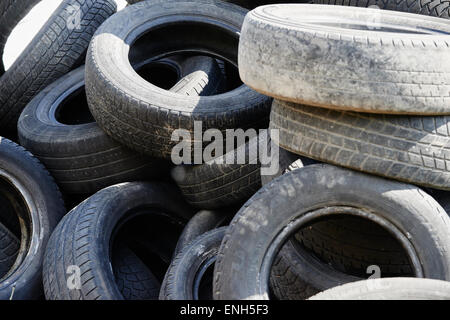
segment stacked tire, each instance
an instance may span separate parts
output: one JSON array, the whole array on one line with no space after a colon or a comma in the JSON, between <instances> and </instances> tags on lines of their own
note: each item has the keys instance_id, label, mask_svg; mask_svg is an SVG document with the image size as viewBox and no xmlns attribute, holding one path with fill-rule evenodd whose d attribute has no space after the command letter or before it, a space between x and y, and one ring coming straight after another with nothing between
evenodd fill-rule
<instances>
[{"instance_id":1,"label":"stacked tire","mask_svg":"<svg viewBox=\"0 0 450 320\"><path fill-rule=\"evenodd\" d=\"M11 139L0 138L0 299L97 300L378 299L449 299L450 267L450 141L448 97L450 66L446 61L450 23L444 13L422 5L368 1L354 5L380 8L349 8L346 2L327 4L277 4L284 1L169 0L128 1L129 5L117 14L115 1L64 0L9 70L0 69L0 134ZM17 0L0 7L0 53L13 27L40 1L25 2Z\"/></svg>"},{"instance_id":2,"label":"stacked tire","mask_svg":"<svg viewBox=\"0 0 450 320\"><path fill-rule=\"evenodd\" d=\"M328 289L330 293L318 294L315 299L357 298L400 299L445 299L447 292L444 288L449 280L449 215L443 210L449 195L438 198L441 204L430 196L448 190L448 105L447 101L448 65L440 63L448 49L446 39L450 24L447 20L398 12L394 10L426 14L419 6L385 5L381 8L394 11L309 4L305 5L270 5L257 8L248 14L244 23L239 46L239 67L241 79L254 90L275 98L271 111L270 130L277 133L281 164L277 179L265 179L266 185L245 204L231 222L218 253L214 276L214 298L219 299L305 299ZM382 281L360 281L370 276L387 278ZM330 289L351 282L356 282L340 289ZM436 279L441 281L419 280L410 277ZM425 265L429 259L433 260L433 267ZM368 6L375 3L365 2L357 5ZM438 59L433 63L428 60L431 56Z\"/></svg>"}]
</instances>

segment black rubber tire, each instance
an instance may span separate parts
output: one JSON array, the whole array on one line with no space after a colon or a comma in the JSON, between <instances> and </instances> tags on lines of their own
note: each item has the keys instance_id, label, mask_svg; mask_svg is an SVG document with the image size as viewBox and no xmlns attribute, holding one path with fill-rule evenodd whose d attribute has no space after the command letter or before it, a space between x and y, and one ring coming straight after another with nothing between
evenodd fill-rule
<instances>
[{"instance_id":1,"label":"black rubber tire","mask_svg":"<svg viewBox=\"0 0 450 320\"><path fill-rule=\"evenodd\" d=\"M12 31L17 25L29 12L40 0L8 0L0 2L0 77L5 71L3 60L3 56L4 48L6 44L8 38Z\"/></svg>"},{"instance_id":2,"label":"black rubber tire","mask_svg":"<svg viewBox=\"0 0 450 320\"><path fill-rule=\"evenodd\" d=\"M149 217L162 216L179 220L188 220L194 214L173 186L163 183L123 183L102 190L86 200L68 214L64 218L53 233L46 250L43 268L44 287L46 299L52 300L122 300L123 297L115 280L114 274L110 264L110 255L111 243L115 237L115 232L122 221L129 221L138 214L145 214ZM72 265L81 267L81 290L69 290L66 284L67 280L66 269ZM157 243L157 249L162 249L163 244ZM133 246L126 242L122 242L133 250ZM149 234L139 235L148 238Z\"/></svg>"},{"instance_id":3,"label":"black rubber tire","mask_svg":"<svg viewBox=\"0 0 450 320\"><path fill-rule=\"evenodd\" d=\"M159 160L143 156L122 146L107 136L98 126L93 119L87 123L69 125L59 122L56 117L57 107L63 103L68 98L83 99L84 67L80 67L64 76L49 86L33 99L23 111L18 123L18 132L20 144L30 150L35 156L39 158L53 176L63 192L67 194L92 194L106 187L123 182L158 178L169 172L170 165ZM79 108L84 108L80 102Z\"/></svg>"},{"instance_id":4,"label":"black rubber tire","mask_svg":"<svg viewBox=\"0 0 450 320\"><path fill-rule=\"evenodd\" d=\"M224 0L222 1L232 3L238 5L247 9L253 9L259 6L264 5L271 3L280 3L301 2L305 2L307 1L302 1L282 0L277 1L271 0ZM134 4L142 1L144 0L127 0L128 4Z\"/></svg>"},{"instance_id":5,"label":"black rubber tire","mask_svg":"<svg viewBox=\"0 0 450 320\"><path fill-rule=\"evenodd\" d=\"M0 79L0 122L1 132L10 135L14 135L17 129L17 122L22 111L25 107L39 92L62 76L83 63L90 40L97 28L110 16L116 11L116 3L111 0L64 0L51 17L15 62ZM73 16L73 8L80 8L80 28L71 30L66 22Z\"/></svg>"},{"instance_id":6,"label":"black rubber tire","mask_svg":"<svg viewBox=\"0 0 450 320\"><path fill-rule=\"evenodd\" d=\"M247 200L261 188L261 166L259 154L259 146L262 144L267 144L267 130L262 130L259 135L250 139L245 145L241 145L237 148L221 157L201 165L185 165L175 167L172 171L172 176L179 187L186 200L192 205L201 209L210 209L212 210L242 204ZM245 151L245 164L238 164L238 157L242 157Z\"/></svg>"},{"instance_id":7,"label":"black rubber tire","mask_svg":"<svg viewBox=\"0 0 450 320\"><path fill-rule=\"evenodd\" d=\"M65 193L74 194L92 194L104 188L118 183L125 182L148 180L161 177L169 172L170 164L162 160L149 158L124 147L107 136L95 122L91 116L85 99L84 84L85 68L81 67L64 76L49 86L33 99L24 110L19 119L18 128L19 140L22 145L27 148L41 160L55 178L58 184ZM215 60L208 57L180 58L161 60L148 65L164 65L174 69L180 81L175 85L174 90L187 95L193 95L213 92L219 88L221 73ZM86 112L80 115L81 123L75 120L77 110L66 110L60 109L70 99L75 99L80 104L71 106L82 110L85 106ZM73 116L69 124L63 123L57 119L57 115L64 113L69 117ZM135 67L139 70L145 63L140 61Z\"/></svg>"},{"instance_id":8,"label":"black rubber tire","mask_svg":"<svg viewBox=\"0 0 450 320\"><path fill-rule=\"evenodd\" d=\"M126 245L118 244L113 253L112 266L116 282L120 292L125 300L158 300L159 293L161 285L154 275L136 254L130 249Z\"/></svg>"},{"instance_id":9,"label":"black rubber tire","mask_svg":"<svg viewBox=\"0 0 450 320\"><path fill-rule=\"evenodd\" d=\"M338 221L322 221L303 229L295 235L295 239L291 239L281 250L274 263L271 276L271 287L275 296L282 300L295 300L306 299L314 294L344 283L360 280L366 273L368 266L375 265L380 267L383 277L387 275L406 276L411 272L408 260L399 244L388 235L382 228L369 222L357 220L352 217L342 216ZM279 154L280 169L276 176L265 176L264 185L285 173L293 171L315 163L312 159L302 157L281 148ZM308 260L309 264L301 263ZM319 266L319 262L325 266Z\"/></svg>"},{"instance_id":10,"label":"black rubber tire","mask_svg":"<svg viewBox=\"0 0 450 320\"><path fill-rule=\"evenodd\" d=\"M42 164L33 156L23 148L5 138L0 138L0 193L5 194L15 209L16 215L20 217L20 234L15 236L21 239L20 246L20 251L14 264L6 276L0 280L0 300L6 300L10 299L19 300L39 299L42 295L42 264L45 247L52 231L66 212L61 195L56 184Z\"/></svg>"},{"instance_id":11,"label":"black rubber tire","mask_svg":"<svg viewBox=\"0 0 450 320\"><path fill-rule=\"evenodd\" d=\"M310 300L450 300L450 282L437 280L410 278L386 278L382 279L375 279L356 282L330 289L311 298Z\"/></svg>"},{"instance_id":12,"label":"black rubber tire","mask_svg":"<svg viewBox=\"0 0 450 320\"><path fill-rule=\"evenodd\" d=\"M450 20L395 11L339 6L305 4L260 6L248 14L243 25L239 49L239 70L242 81L259 92L279 99L318 107L386 114L450 115L449 100L450 64L442 63L449 52ZM430 62L429 56L436 58Z\"/></svg>"},{"instance_id":13,"label":"black rubber tire","mask_svg":"<svg viewBox=\"0 0 450 320\"><path fill-rule=\"evenodd\" d=\"M154 157L171 158L173 148L178 144L172 140L172 135L178 128L193 134L194 122L201 121L203 125L203 131L212 128L222 131L233 128L266 128L271 99L255 92L244 85L227 93L206 97L184 97L158 88L145 81L134 72L128 61L129 47L144 42L149 44L146 48L148 57L157 58L182 52L215 56L237 66L237 54L239 39L239 31L247 11L235 5L219 1L209 0L178 0L172 1L156 0L141 2L125 8L103 24L94 36L89 48L86 60L86 91L91 112L102 129L114 139L129 147ZM194 147L199 142L192 138L190 146ZM161 23L160 16L165 16L163 29ZM121 52L117 55L111 55L110 52Z\"/></svg>"},{"instance_id":14,"label":"black rubber tire","mask_svg":"<svg viewBox=\"0 0 450 320\"><path fill-rule=\"evenodd\" d=\"M383 226L393 234L407 251L416 277L422 277L445 280L450 280L450 250L450 218L433 198L417 187L328 165L317 164L290 172L271 182L250 199L232 221L220 249L215 268L214 283L214 298L219 299L267 299L269 295L269 277L272 264L283 243L301 227L320 217L338 214L349 214L369 219Z\"/></svg>"},{"instance_id":15,"label":"black rubber tire","mask_svg":"<svg viewBox=\"0 0 450 320\"><path fill-rule=\"evenodd\" d=\"M200 236L182 250L173 261L167 273L167 281L164 300L212 300L212 278L204 277L208 269L212 267L216 259L217 253L226 231L227 227L223 227L208 232ZM205 283L201 286L203 280Z\"/></svg>"},{"instance_id":16,"label":"black rubber tire","mask_svg":"<svg viewBox=\"0 0 450 320\"><path fill-rule=\"evenodd\" d=\"M316 4L320 4L337 5L348 6L363 7L378 6L379 9L413 13L448 19L450 18L450 3L445 0L424 1L418 0L409 1L407 0L394 1L386 0L358 0L354 1L342 0L313 0L309 3Z\"/></svg>"},{"instance_id":17,"label":"black rubber tire","mask_svg":"<svg viewBox=\"0 0 450 320\"><path fill-rule=\"evenodd\" d=\"M20 240L10 231L2 224L0 222L0 279L7 275L16 260L20 246Z\"/></svg>"},{"instance_id":18,"label":"black rubber tire","mask_svg":"<svg viewBox=\"0 0 450 320\"><path fill-rule=\"evenodd\" d=\"M174 252L173 259L185 248L194 240L202 235L207 232L220 227L226 224L231 218L227 212L223 211L208 211L204 210L199 212L188 222L178 240L177 245ZM159 300L165 300L167 285L168 272L166 273L163 281L161 286L161 290L159 296Z\"/></svg>"},{"instance_id":19,"label":"black rubber tire","mask_svg":"<svg viewBox=\"0 0 450 320\"><path fill-rule=\"evenodd\" d=\"M273 104L271 119L271 128L280 130L280 146L293 152L302 155L321 161L410 183L438 189L450 190L450 171L447 166L450 158L450 133L449 124L450 118L446 116L435 117L374 115L350 112L344 112L295 104L276 100Z\"/></svg>"}]
</instances>

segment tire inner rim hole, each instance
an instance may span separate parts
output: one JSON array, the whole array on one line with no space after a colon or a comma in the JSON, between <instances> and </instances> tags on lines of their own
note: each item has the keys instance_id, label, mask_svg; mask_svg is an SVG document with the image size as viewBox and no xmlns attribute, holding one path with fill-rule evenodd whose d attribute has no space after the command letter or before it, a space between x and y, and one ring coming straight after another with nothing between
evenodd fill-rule
<instances>
[{"instance_id":1,"label":"tire inner rim hole","mask_svg":"<svg viewBox=\"0 0 450 320\"><path fill-rule=\"evenodd\" d=\"M17 251L13 253L10 253L12 258L8 264L9 265L2 265L2 271L0 274L0 279L5 279L11 274L15 272L27 255L31 242L32 231L30 213L25 200L18 189L7 179L3 177L0 177L0 223L14 235L20 243Z\"/></svg>"},{"instance_id":2,"label":"tire inner rim hole","mask_svg":"<svg viewBox=\"0 0 450 320\"><path fill-rule=\"evenodd\" d=\"M183 20L172 23L163 24L138 36L130 46L129 59L132 65L141 61L155 61L172 56L179 55L204 56L209 56L217 60L226 80L226 86L219 94L234 90L242 86L243 84L240 78L237 66L237 56L239 41L239 30L233 31L224 29L220 26L200 22L188 21ZM158 46L159 43L164 43L164 47Z\"/></svg>"},{"instance_id":3,"label":"tire inner rim hole","mask_svg":"<svg viewBox=\"0 0 450 320\"><path fill-rule=\"evenodd\" d=\"M209 300L213 300L213 287L214 267L216 260L216 256L213 257L206 261L199 269L194 282L193 294L194 300L202 300L200 301Z\"/></svg>"},{"instance_id":4,"label":"tire inner rim hole","mask_svg":"<svg viewBox=\"0 0 450 320\"><path fill-rule=\"evenodd\" d=\"M318 209L305 214L290 222L273 241L267 252L261 267L260 293L268 295L276 299L268 284L273 271L273 264L280 256L280 250L289 244L294 245L294 250L308 255L329 265L337 271L347 275L365 279L377 277L424 277L423 270L415 249L403 233L388 221L369 211L352 207L338 206ZM355 246L360 250L372 250L383 255L392 254L401 262L397 265L384 258L379 258L354 259L359 263L345 263L339 257L344 255L347 259L353 258L350 253ZM332 255L331 243L342 243L346 245ZM373 274L373 266L379 267L380 275ZM318 236L326 238L327 242L318 240ZM383 243L373 241L374 238L382 239ZM331 236L331 230L340 230ZM312 235L316 238L313 242Z\"/></svg>"},{"instance_id":5,"label":"tire inner rim hole","mask_svg":"<svg viewBox=\"0 0 450 320\"><path fill-rule=\"evenodd\" d=\"M168 215L156 213L150 209L146 210L140 209L138 213L133 213L131 218L128 214L128 219L120 223L113 234L110 250L110 257L114 275L116 276L116 268L114 264L117 246L123 245L130 249L133 253L151 272L156 278L161 285L172 258L179 237L183 229L184 224Z\"/></svg>"},{"instance_id":6,"label":"tire inner rim hole","mask_svg":"<svg viewBox=\"0 0 450 320\"><path fill-rule=\"evenodd\" d=\"M84 85L69 94L65 98L58 106L55 111L55 119L60 123L67 125L77 125L90 123L94 123L95 121L89 109Z\"/></svg>"},{"instance_id":7,"label":"tire inner rim hole","mask_svg":"<svg viewBox=\"0 0 450 320\"><path fill-rule=\"evenodd\" d=\"M367 219L350 215L341 214L316 220L304 227L291 237L292 242L325 263L337 270L346 274L362 278L367 278L373 274L367 271L370 266L379 266L382 277L414 277L414 272L407 254L399 241L381 226ZM314 241L323 240L322 245Z\"/></svg>"},{"instance_id":8,"label":"tire inner rim hole","mask_svg":"<svg viewBox=\"0 0 450 320\"><path fill-rule=\"evenodd\" d=\"M136 71L142 78L156 86L165 90L170 90L180 80L179 74L176 68L167 63L159 62L152 62L145 65L141 67L136 69Z\"/></svg>"}]
</instances>

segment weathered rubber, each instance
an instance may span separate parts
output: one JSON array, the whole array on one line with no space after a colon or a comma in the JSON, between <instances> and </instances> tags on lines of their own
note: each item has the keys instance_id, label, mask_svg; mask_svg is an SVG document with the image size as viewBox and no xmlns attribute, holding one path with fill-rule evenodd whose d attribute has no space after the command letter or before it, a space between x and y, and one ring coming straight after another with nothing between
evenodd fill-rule
<instances>
[{"instance_id":1,"label":"weathered rubber","mask_svg":"<svg viewBox=\"0 0 450 320\"><path fill-rule=\"evenodd\" d=\"M323 217L327 214L336 214L328 209L337 206L345 210L358 207L366 218L393 225L397 233L410 248L411 256L416 256L417 277L422 273L424 277L429 278L446 280L450 279L450 268L448 264L450 257L450 218L435 200L416 186L408 185L349 170L328 165L317 164L288 173L268 184L250 199L235 217L229 227L221 246L215 267L214 284L214 299L267 299L269 295L268 284L270 269L278 249L294 230L285 228L302 227L294 223L303 217L303 223L308 223L315 211ZM320 207L328 213L317 211ZM414 229L414 236L409 235Z\"/></svg>"},{"instance_id":2,"label":"weathered rubber","mask_svg":"<svg viewBox=\"0 0 450 320\"><path fill-rule=\"evenodd\" d=\"M250 139L248 143L242 145L220 157L202 165L185 165L175 167L172 171L172 176L188 202L196 207L203 209L218 209L243 203L247 200L257 191L261 188L261 164L259 154L259 146L267 144L267 131L263 130L259 135ZM243 164L239 164L238 159L244 160Z\"/></svg>"},{"instance_id":3,"label":"weathered rubber","mask_svg":"<svg viewBox=\"0 0 450 320\"><path fill-rule=\"evenodd\" d=\"M353 110L375 113L437 115L450 114L450 65L445 58L449 53L450 20L394 11L338 6L303 4L261 6L248 14L243 25L239 49L239 69L242 81L257 91L276 98L309 105L342 110Z\"/></svg>"},{"instance_id":4,"label":"weathered rubber","mask_svg":"<svg viewBox=\"0 0 450 320\"><path fill-rule=\"evenodd\" d=\"M42 90L54 81L83 63L90 40L97 28L110 16L116 11L116 3L111 0L64 0L51 17L9 69L0 79L0 134L14 135L17 129L17 122L22 111L29 102ZM80 12L79 19L71 19L74 15L74 8ZM72 27L71 23L77 24Z\"/></svg>"},{"instance_id":5,"label":"weathered rubber","mask_svg":"<svg viewBox=\"0 0 450 320\"><path fill-rule=\"evenodd\" d=\"M144 263L125 245L119 244L115 249L113 254L112 265L116 282L120 292L125 300L158 300L158 297L160 289L160 283Z\"/></svg>"},{"instance_id":6,"label":"weathered rubber","mask_svg":"<svg viewBox=\"0 0 450 320\"><path fill-rule=\"evenodd\" d=\"M41 163L30 153L20 146L7 139L0 137L0 178L2 185L6 182L15 189L14 194L10 192L7 198L12 204L16 216L20 216L21 224L20 233L14 235L21 240L18 256L11 269L0 281L0 300L29 300L42 298L42 265L45 248L53 230L66 212L60 191L53 179ZM2 192L6 192L2 186Z\"/></svg>"},{"instance_id":7,"label":"weathered rubber","mask_svg":"<svg viewBox=\"0 0 450 320\"><path fill-rule=\"evenodd\" d=\"M312 107L276 100L273 104L271 119L271 129L280 129L280 146L292 152L325 162L418 185L439 189L450 190L450 131L449 126L450 120L448 116L435 117L374 115L350 112L344 112Z\"/></svg>"},{"instance_id":8,"label":"weathered rubber","mask_svg":"<svg viewBox=\"0 0 450 320\"><path fill-rule=\"evenodd\" d=\"M15 261L18 254L18 251L20 247L20 240L2 224L0 222L0 279L4 277L9 271L13 265Z\"/></svg>"},{"instance_id":9,"label":"weathered rubber","mask_svg":"<svg viewBox=\"0 0 450 320\"><path fill-rule=\"evenodd\" d=\"M66 215L53 233L46 250L43 267L44 288L46 298L50 300L120 300L124 298L117 285L113 271L111 267L109 253L114 229L122 219L132 216L138 210L148 208L142 213L152 215L165 215L184 221L192 217L193 213L191 209L184 201L175 187L165 183L123 183L102 190L86 200ZM70 290L66 284L70 275L65 272L69 266L79 266L81 273L81 289Z\"/></svg>"},{"instance_id":10,"label":"weathered rubber","mask_svg":"<svg viewBox=\"0 0 450 320\"><path fill-rule=\"evenodd\" d=\"M202 122L203 131L212 128L222 131L232 128L266 128L271 99L257 93L244 85L232 91L218 95L206 97L186 97L160 89L143 80L131 68L128 61L129 47L144 31L148 31L145 37L152 35L147 53L149 57L163 56L188 51L198 54L212 54L237 65L237 54L239 34L246 11L238 6L220 1L208 0L182 0L170 1L159 0L141 2L126 8L107 21L99 28L90 45L86 61L86 91L91 111L101 128L114 139L129 147L154 157L171 158L173 149L178 143L172 140L172 135L176 129L182 129L191 134L192 153L198 143L193 136L195 122ZM154 30L161 22L161 15L173 22L170 28ZM198 36L192 36L193 32L198 32ZM192 25L193 20L201 23ZM119 53L111 56L111 52Z\"/></svg>"},{"instance_id":11,"label":"weathered rubber","mask_svg":"<svg viewBox=\"0 0 450 320\"><path fill-rule=\"evenodd\" d=\"M405 278L385 278L383 279L374 279L356 282L337 287L318 294L309 300L450 300L450 282L446 281L433 280L429 279Z\"/></svg>"},{"instance_id":12,"label":"weathered rubber","mask_svg":"<svg viewBox=\"0 0 450 320\"><path fill-rule=\"evenodd\" d=\"M226 227L222 227L208 232L198 237L181 251L175 258L170 267L167 273L167 279L164 300L200 300L200 283L195 283L201 280L204 275L198 273L204 267L206 263L214 263L218 251L226 231ZM211 291L203 293L212 299L212 279L210 279L211 283L206 283L205 287Z\"/></svg>"}]
</instances>

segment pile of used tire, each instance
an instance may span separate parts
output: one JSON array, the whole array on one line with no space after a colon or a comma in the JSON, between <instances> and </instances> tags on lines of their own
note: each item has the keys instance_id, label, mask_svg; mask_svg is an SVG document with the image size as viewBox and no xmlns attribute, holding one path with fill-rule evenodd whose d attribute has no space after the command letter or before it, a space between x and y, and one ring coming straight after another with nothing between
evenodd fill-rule
<instances>
[{"instance_id":1,"label":"pile of used tire","mask_svg":"<svg viewBox=\"0 0 450 320\"><path fill-rule=\"evenodd\" d=\"M134 1L119 13L113 0L64 0L10 69L0 72L0 167L0 299L98 300L311 299L450 299L450 193L450 65L448 61L450 24L448 2L365 1L357 6L378 5L381 9L348 7L348 1L333 0L334 7L323 4L269 4L275 1L164 0ZM0 3L0 52L11 30L38 1L14 0ZM240 138L225 133L237 129L260 131L255 137L242 139L235 147L219 153ZM174 163L174 149L180 151L181 163ZM270 161L263 160L264 151L270 151ZM275 163L275 170L266 170Z\"/></svg>"}]
</instances>

